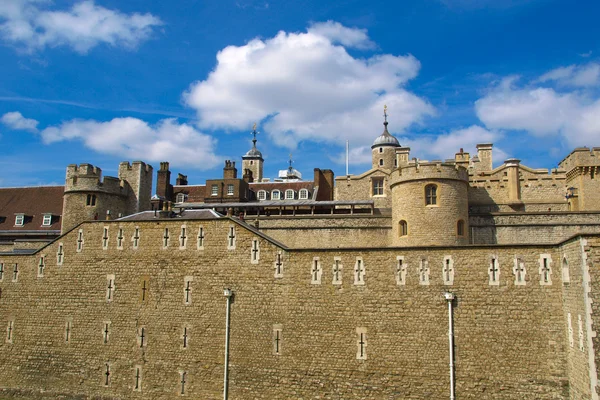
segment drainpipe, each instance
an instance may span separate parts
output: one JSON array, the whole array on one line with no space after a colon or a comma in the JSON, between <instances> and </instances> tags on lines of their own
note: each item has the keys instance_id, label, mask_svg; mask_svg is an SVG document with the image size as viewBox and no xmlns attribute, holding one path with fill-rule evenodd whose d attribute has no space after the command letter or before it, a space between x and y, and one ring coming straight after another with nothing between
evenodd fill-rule
<instances>
[{"instance_id":1,"label":"drainpipe","mask_svg":"<svg viewBox=\"0 0 600 400\"><path fill-rule=\"evenodd\" d=\"M233 294L232 290L228 288L224 288L224 295L226 298L226 320L225 343L224 370L224 378L223 399L226 400L228 399L228 376L229 344L230 318L230 305Z\"/></svg>"},{"instance_id":2,"label":"drainpipe","mask_svg":"<svg viewBox=\"0 0 600 400\"><path fill-rule=\"evenodd\" d=\"M450 400L455 400L455 387L454 364L454 345L453 322L453 302L455 298L454 294L449 292L445 292L444 296L448 304L448 314L449 322L448 327L449 349L449 361L450 383Z\"/></svg>"}]
</instances>

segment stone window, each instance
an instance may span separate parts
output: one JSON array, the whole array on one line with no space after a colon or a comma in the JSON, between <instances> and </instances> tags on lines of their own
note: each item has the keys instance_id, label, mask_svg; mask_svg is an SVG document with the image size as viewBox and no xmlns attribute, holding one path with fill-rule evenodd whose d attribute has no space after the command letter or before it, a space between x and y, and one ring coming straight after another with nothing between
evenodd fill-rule
<instances>
[{"instance_id":1,"label":"stone window","mask_svg":"<svg viewBox=\"0 0 600 400\"><path fill-rule=\"evenodd\" d=\"M541 254L539 260L540 268L539 266L540 281L540 285L552 285L552 271L551 266L552 260L550 254Z\"/></svg>"},{"instance_id":2,"label":"stone window","mask_svg":"<svg viewBox=\"0 0 600 400\"><path fill-rule=\"evenodd\" d=\"M465 223L463 219L457 221L457 236L461 236L461 237L465 236Z\"/></svg>"},{"instance_id":3,"label":"stone window","mask_svg":"<svg viewBox=\"0 0 600 400\"><path fill-rule=\"evenodd\" d=\"M117 239L117 249L122 250L123 248L123 243L124 235L123 228L119 228L118 230Z\"/></svg>"},{"instance_id":4,"label":"stone window","mask_svg":"<svg viewBox=\"0 0 600 400\"><path fill-rule=\"evenodd\" d=\"M50 226L52 223L52 214L44 214L43 217L42 226Z\"/></svg>"},{"instance_id":5,"label":"stone window","mask_svg":"<svg viewBox=\"0 0 600 400\"><path fill-rule=\"evenodd\" d=\"M198 231L197 238L197 249L200 250L204 250L204 247L205 235L203 226L200 226Z\"/></svg>"},{"instance_id":6,"label":"stone window","mask_svg":"<svg viewBox=\"0 0 600 400\"><path fill-rule=\"evenodd\" d=\"M6 342L11 344L13 343L14 335L14 320L9 320L7 324L7 326L6 333L7 331L6 338Z\"/></svg>"},{"instance_id":7,"label":"stone window","mask_svg":"<svg viewBox=\"0 0 600 400\"><path fill-rule=\"evenodd\" d=\"M356 327L357 343L357 348L356 359L359 360L366 360L367 358L366 348L367 344L367 329L363 327L358 327L357 329Z\"/></svg>"},{"instance_id":8,"label":"stone window","mask_svg":"<svg viewBox=\"0 0 600 400\"><path fill-rule=\"evenodd\" d=\"M398 159L396 158L394 158L394 167L397 167L398 165Z\"/></svg>"},{"instance_id":9,"label":"stone window","mask_svg":"<svg viewBox=\"0 0 600 400\"><path fill-rule=\"evenodd\" d=\"M379 153L383 153L383 148L381 147L379 147Z\"/></svg>"},{"instance_id":10,"label":"stone window","mask_svg":"<svg viewBox=\"0 0 600 400\"><path fill-rule=\"evenodd\" d=\"M572 325L572 317L570 312L567 316L568 328L569 344L572 349L574 346L574 333Z\"/></svg>"},{"instance_id":11,"label":"stone window","mask_svg":"<svg viewBox=\"0 0 600 400\"><path fill-rule=\"evenodd\" d=\"M179 239L179 249L182 250L186 249L187 241L187 227L186 225L182 225L181 227Z\"/></svg>"},{"instance_id":12,"label":"stone window","mask_svg":"<svg viewBox=\"0 0 600 400\"><path fill-rule=\"evenodd\" d=\"M135 372L134 379L135 379L133 389L135 391L141 392L142 384L142 367L138 365L136 365L134 369L134 374Z\"/></svg>"},{"instance_id":13,"label":"stone window","mask_svg":"<svg viewBox=\"0 0 600 400\"><path fill-rule=\"evenodd\" d=\"M104 374L103 372L104 377L103 378L105 388L110 386L110 377L111 373L110 370L110 365L109 363L105 363Z\"/></svg>"},{"instance_id":14,"label":"stone window","mask_svg":"<svg viewBox=\"0 0 600 400\"><path fill-rule=\"evenodd\" d=\"M365 279L366 269L362 257L356 257L356 259L354 269L354 285L365 285Z\"/></svg>"},{"instance_id":15,"label":"stone window","mask_svg":"<svg viewBox=\"0 0 600 400\"><path fill-rule=\"evenodd\" d=\"M0 263L0 283L3 279L4 273L4 263Z\"/></svg>"},{"instance_id":16,"label":"stone window","mask_svg":"<svg viewBox=\"0 0 600 400\"><path fill-rule=\"evenodd\" d=\"M83 229L79 229L78 234L77 242L77 246L76 250L77 252L81 252L83 249L84 240L83 237Z\"/></svg>"},{"instance_id":17,"label":"stone window","mask_svg":"<svg viewBox=\"0 0 600 400\"><path fill-rule=\"evenodd\" d=\"M429 184L425 186L425 204L428 205L437 205L437 185L433 184Z\"/></svg>"},{"instance_id":18,"label":"stone window","mask_svg":"<svg viewBox=\"0 0 600 400\"><path fill-rule=\"evenodd\" d=\"M282 342L282 325L276 323L273 327L273 354L275 355L279 355L281 354L282 346L281 348Z\"/></svg>"},{"instance_id":19,"label":"stone window","mask_svg":"<svg viewBox=\"0 0 600 400\"><path fill-rule=\"evenodd\" d=\"M430 270L428 264L428 260L425 258L421 258L418 272L419 274L419 284L422 285L429 285L429 278Z\"/></svg>"},{"instance_id":20,"label":"stone window","mask_svg":"<svg viewBox=\"0 0 600 400\"><path fill-rule=\"evenodd\" d=\"M25 219L25 215L23 214L17 214L15 217L15 226L23 226L24 224Z\"/></svg>"},{"instance_id":21,"label":"stone window","mask_svg":"<svg viewBox=\"0 0 600 400\"><path fill-rule=\"evenodd\" d=\"M163 239L163 249L164 249L168 248L170 239L169 228L165 228L164 230Z\"/></svg>"},{"instance_id":22,"label":"stone window","mask_svg":"<svg viewBox=\"0 0 600 400\"><path fill-rule=\"evenodd\" d=\"M499 286L500 279L500 271L498 257L494 255L490 257L490 265L488 270L488 274L489 278L488 284L492 286Z\"/></svg>"},{"instance_id":23,"label":"stone window","mask_svg":"<svg viewBox=\"0 0 600 400\"><path fill-rule=\"evenodd\" d=\"M185 386L187 382L186 380L187 376L187 372L185 371L179 371L180 377L180 383L181 387L180 388L180 395L185 395Z\"/></svg>"},{"instance_id":24,"label":"stone window","mask_svg":"<svg viewBox=\"0 0 600 400\"><path fill-rule=\"evenodd\" d=\"M321 284L322 269L319 257L314 257L313 260L311 268L311 284Z\"/></svg>"},{"instance_id":25,"label":"stone window","mask_svg":"<svg viewBox=\"0 0 600 400\"><path fill-rule=\"evenodd\" d=\"M181 349L187 349L189 346L189 332L190 330L188 326L186 325L184 325L182 329L181 342Z\"/></svg>"},{"instance_id":26,"label":"stone window","mask_svg":"<svg viewBox=\"0 0 600 400\"><path fill-rule=\"evenodd\" d=\"M57 252L56 257L57 255L57 265L60 266L63 264L64 256L63 248L63 244L62 242L58 244Z\"/></svg>"},{"instance_id":27,"label":"stone window","mask_svg":"<svg viewBox=\"0 0 600 400\"><path fill-rule=\"evenodd\" d=\"M103 250L107 250L108 249L109 237L109 228L108 226L104 226L103 228L102 245Z\"/></svg>"},{"instance_id":28,"label":"stone window","mask_svg":"<svg viewBox=\"0 0 600 400\"><path fill-rule=\"evenodd\" d=\"M383 159L379 159L379 166L383 166L384 164L384 160Z\"/></svg>"},{"instance_id":29,"label":"stone window","mask_svg":"<svg viewBox=\"0 0 600 400\"><path fill-rule=\"evenodd\" d=\"M38 263L38 268L37 277L42 277L44 276L45 264L45 255L41 255L41 256Z\"/></svg>"},{"instance_id":30,"label":"stone window","mask_svg":"<svg viewBox=\"0 0 600 400\"><path fill-rule=\"evenodd\" d=\"M302 200L307 200L309 197L309 193L307 189L301 189L299 192L299 199Z\"/></svg>"},{"instance_id":31,"label":"stone window","mask_svg":"<svg viewBox=\"0 0 600 400\"><path fill-rule=\"evenodd\" d=\"M584 347L584 338L583 323L581 315L579 313L578 318L578 324L579 332L578 330L579 342L579 348L581 352L584 352L585 348Z\"/></svg>"},{"instance_id":32,"label":"stone window","mask_svg":"<svg viewBox=\"0 0 600 400\"><path fill-rule=\"evenodd\" d=\"M88 194L86 197L86 206L95 206L96 204L96 195L92 194Z\"/></svg>"},{"instance_id":33,"label":"stone window","mask_svg":"<svg viewBox=\"0 0 600 400\"><path fill-rule=\"evenodd\" d=\"M264 190L259 190L257 194L257 197L259 201L263 201L266 200L266 191Z\"/></svg>"},{"instance_id":34,"label":"stone window","mask_svg":"<svg viewBox=\"0 0 600 400\"><path fill-rule=\"evenodd\" d=\"M407 236L408 234L408 226L406 221L405 220L401 220L399 223L399 236Z\"/></svg>"},{"instance_id":35,"label":"stone window","mask_svg":"<svg viewBox=\"0 0 600 400\"><path fill-rule=\"evenodd\" d=\"M115 275L113 274L108 274L106 280L107 278L106 293L106 298L107 302L111 302L113 300L115 288Z\"/></svg>"},{"instance_id":36,"label":"stone window","mask_svg":"<svg viewBox=\"0 0 600 400\"><path fill-rule=\"evenodd\" d=\"M563 284L571 283L570 282L570 276L569 265L567 260L565 256L563 259L562 272L562 278Z\"/></svg>"},{"instance_id":37,"label":"stone window","mask_svg":"<svg viewBox=\"0 0 600 400\"><path fill-rule=\"evenodd\" d=\"M140 278L139 291L139 296L140 302L144 303L148 301L149 296L150 284L150 277L148 276L143 276Z\"/></svg>"},{"instance_id":38,"label":"stone window","mask_svg":"<svg viewBox=\"0 0 600 400\"><path fill-rule=\"evenodd\" d=\"M288 200L293 200L295 198L295 194L294 190L290 189L287 189L285 192L285 199Z\"/></svg>"},{"instance_id":39,"label":"stone window","mask_svg":"<svg viewBox=\"0 0 600 400\"><path fill-rule=\"evenodd\" d=\"M190 305L192 302L192 288L193 276L186 276L184 278L183 297L185 306L186 305Z\"/></svg>"},{"instance_id":40,"label":"stone window","mask_svg":"<svg viewBox=\"0 0 600 400\"><path fill-rule=\"evenodd\" d=\"M17 282L18 280L19 272L20 272L18 267L18 263L14 263L13 270L13 277L12 282Z\"/></svg>"},{"instance_id":41,"label":"stone window","mask_svg":"<svg viewBox=\"0 0 600 400\"><path fill-rule=\"evenodd\" d=\"M184 193L178 193L176 197L176 203L182 203L186 201L188 196Z\"/></svg>"},{"instance_id":42,"label":"stone window","mask_svg":"<svg viewBox=\"0 0 600 400\"><path fill-rule=\"evenodd\" d=\"M139 326L137 332L137 341L138 347L142 348L147 346L147 340L148 342L147 333L145 326Z\"/></svg>"},{"instance_id":43,"label":"stone window","mask_svg":"<svg viewBox=\"0 0 600 400\"><path fill-rule=\"evenodd\" d=\"M276 257L274 264L275 273L274 276L276 278L283 278L283 259L281 251L278 251Z\"/></svg>"},{"instance_id":44,"label":"stone window","mask_svg":"<svg viewBox=\"0 0 600 400\"><path fill-rule=\"evenodd\" d=\"M281 198L281 193L280 191L276 189L271 192L271 199L274 200L280 200Z\"/></svg>"},{"instance_id":45,"label":"stone window","mask_svg":"<svg viewBox=\"0 0 600 400\"><path fill-rule=\"evenodd\" d=\"M72 334L72 321L73 320L69 319L65 322L65 328L64 335L65 343L70 343Z\"/></svg>"},{"instance_id":46,"label":"stone window","mask_svg":"<svg viewBox=\"0 0 600 400\"><path fill-rule=\"evenodd\" d=\"M342 285L342 280L343 266L341 261L341 257L334 257L334 262L332 270L333 274L332 284L335 285Z\"/></svg>"},{"instance_id":47,"label":"stone window","mask_svg":"<svg viewBox=\"0 0 600 400\"><path fill-rule=\"evenodd\" d=\"M384 193L384 179L382 178L373 178L372 181L372 195L375 196L382 196Z\"/></svg>"},{"instance_id":48,"label":"stone window","mask_svg":"<svg viewBox=\"0 0 600 400\"><path fill-rule=\"evenodd\" d=\"M103 322L102 331L103 344L107 344L109 340L110 330L111 321L105 321Z\"/></svg>"},{"instance_id":49,"label":"stone window","mask_svg":"<svg viewBox=\"0 0 600 400\"><path fill-rule=\"evenodd\" d=\"M227 195L229 196L233 196L234 194L234 185L232 184L228 184L227 187Z\"/></svg>"},{"instance_id":50,"label":"stone window","mask_svg":"<svg viewBox=\"0 0 600 400\"><path fill-rule=\"evenodd\" d=\"M133 249L137 249L139 247L140 235L140 231L139 227L136 226L134 230L134 234L132 237Z\"/></svg>"},{"instance_id":51,"label":"stone window","mask_svg":"<svg viewBox=\"0 0 600 400\"><path fill-rule=\"evenodd\" d=\"M212 185L211 186L211 196L218 196L218 185L214 184Z\"/></svg>"},{"instance_id":52,"label":"stone window","mask_svg":"<svg viewBox=\"0 0 600 400\"><path fill-rule=\"evenodd\" d=\"M526 271L525 264L522 258L518 257L515 257L514 262L513 273L515 277L515 279L514 284L523 286L526 285Z\"/></svg>"},{"instance_id":53,"label":"stone window","mask_svg":"<svg viewBox=\"0 0 600 400\"><path fill-rule=\"evenodd\" d=\"M442 270L444 285L453 285L454 275L454 268L453 266L454 264L452 256L449 256L449 255L444 257L443 264L443 268Z\"/></svg>"},{"instance_id":54,"label":"stone window","mask_svg":"<svg viewBox=\"0 0 600 400\"><path fill-rule=\"evenodd\" d=\"M397 256L396 259L396 263L395 274L396 282L398 286L403 286L406 284L407 264L406 264L404 256Z\"/></svg>"},{"instance_id":55,"label":"stone window","mask_svg":"<svg viewBox=\"0 0 600 400\"><path fill-rule=\"evenodd\" d=\"M236 236L235 227L231 225L229 228L227 239L228 239L227 244L228 242L227 249L230 250L234 250L236 247Z\"/></svg>"},{"instance_id":56,"label":"stone window","mask_svg":"<svg viewBox=\"0 0 600 400\"><path fill-rule=\"evenodd\" d=\"M260 259L260 252L259 241L256 237L252 239L251 252L251 264L258 264Z\"/></svg>"}]
</instances>

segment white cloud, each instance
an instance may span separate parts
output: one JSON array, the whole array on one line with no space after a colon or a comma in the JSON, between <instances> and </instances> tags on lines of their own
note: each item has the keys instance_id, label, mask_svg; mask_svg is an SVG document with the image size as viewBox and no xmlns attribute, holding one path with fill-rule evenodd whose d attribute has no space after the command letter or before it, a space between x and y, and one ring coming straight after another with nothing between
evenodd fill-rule
<instances>
[{"instance_id":1,"label":"white cloud","mask_svg":"<svg viewBox=\"0 0 600 400\"><path fill-rule=\"evenodd\" d=\"M9 112L5 114L0 118L1 122L12 129L19 130L23 130L35 132L37 131L38 120L25 118L20 112Z\"/></svg>"},{"instance_id":2,"label":"white cloud","mask_svg":"<svg viewBox=\"0 0 600 400\"><path fill-rule=\"evenodd\" d=\"M313 25L304 33L279 32L275 37L264 40L255 39L243 46L228 46L218 53L216 66L206 80L193 83L184 95L184 102L197 111L201 127L237 130L248 129L254 122L263 121L262 128L277 144L292 147L299 141L306 140L340 143L350 138L355 145L368 145L381 131L383 107L386 103L390 111L390 128L398 132L436 112L428 102L404 89L403 85L416 76L420 68L420 62L413 56L375 55L365 59L352 57L340 43L350 47L367 47L372 45L364 30L344 27L332 21Z\"/></svg>"},{"instance_id":3,"label":"white cloud","mask_svg":"<svg viewBox=\"0 0 600 400\"><path fill-rule=\"evenodd\" d=\"M101 43L129 48L134 48L142 41L148 38L152 32L153 28L162 24L159 18L148 13L144 14L135 13L131 14L124 14L117 10L113 10L95 5L93 1L89 0L78 2L69 10L54 11L42 9L41 6L47 5L50 1L40 0L5 0L0 3L0 36L6 41L22 47L27 51L31 51L47 47L68 46L80 53L85 53L92 48Z\"/></svg>"},{"instance_id":4,"label":"white cloud","mask_svg":"<svg viewBox=\"0 0 600 400\"><path fill-rule=\"evenodd\" d=\"M81 140L85 146L98 152L119 156L129 159L143 159L149 161L161 161L168 160L175 166L195 167L201 169L209 169L217 165L221 159L214 154L216 142L211 136L204 134L187 124L180 124L174 119L164 119L152 126L138 118L116 118L107 122L100 122L92 120L74 120L66 122L58 126L49 127L41 131L42 140L47 144L69 140Z\"/></svg>"},{"instance_id":5,"label":"white cloud","mask_svg":"<svg viewBox=\"0 0 600 400\"><path fill-rule=\"evenodd\" d=\"M571 146L596 145L600 139L600 99L592 99L575 91L562 93L551 88L531 87L516 87L514 78L508 78L485 96L475 102L476 113L480 120L490 129L523 130L538 137L553 136L563 136ZM554 75L562 75L562 72Z\"/></svg>"},{"instance_id":6,"label":"white cloud","mask_svg":"<svg viewBox=\"0 0 600 400\"><path fill-rule=\"evenodd\" d=\"M559 67L544 74L535 81L543 83L545 82L554 81L560 85L580 87L588 87L600 84L600 64L596 63L587 63L589 64L577 66L573 65L565 67Z\"/></svg>"}]
</instances>

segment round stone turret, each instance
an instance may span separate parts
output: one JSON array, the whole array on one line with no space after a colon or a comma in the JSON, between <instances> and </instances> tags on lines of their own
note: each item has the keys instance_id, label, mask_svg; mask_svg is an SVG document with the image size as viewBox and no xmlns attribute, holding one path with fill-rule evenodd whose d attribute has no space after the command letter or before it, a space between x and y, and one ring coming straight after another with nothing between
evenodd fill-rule
<instances>
[{"instance_id":1,"label":"round stone turret","mask_svg":"<svg viewBox=\"0 0 600 400\"><path fill-rule=\"evenodd\" d=\"M454 164L438 162L428 162L422 163L412 162L393 172L391 179L393 234L391 242L394 246L432 246L465 245L469 243L468 217L468 173L465 168Z\"/></svg>"},{"instance_id":2,"label":"round stone turret","mask_svg":"<svg viewBox=\"0 0 600 400\"><path fill-rule=\"evenodd\" d=\"M397 168L395 149L400 147L399 141L392 135L388 131L388 123L386 119L384 123L384 131L380 136L376 138L371 147L372 151L372 168L383 168L391 170Z\"/></svg>"},{"instance_id":3,"label":"round stone turret","mask_svg":"<svg viewBox=\"0 0 600 400\"><path fill-rule=\"evenodd\" d=\"M252 141L253 145L251 149L242 157L242 169L244 172L248 169L251 173L251 175L255 181L260 182L263 177L263 168L264 160L261 152L257 149L256 144L257 141L256 136L258 133L256 130L256 126L255 124L252 133L254 137Z\"/></svg>"}]
</instances>

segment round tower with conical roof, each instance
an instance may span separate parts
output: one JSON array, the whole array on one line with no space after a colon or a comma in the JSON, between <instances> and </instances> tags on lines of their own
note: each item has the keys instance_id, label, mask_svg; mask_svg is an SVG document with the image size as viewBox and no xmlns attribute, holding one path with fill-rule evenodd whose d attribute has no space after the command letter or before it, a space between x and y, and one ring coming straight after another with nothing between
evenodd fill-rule
<instances>
[{"instance_id":1,"label":"round tower with conical roof","mask_svg":"<svg viewBox=\"0 0 600 400\"><path fill-rule=\"evenodd\" d=\"M252 173L253 180L259 182L263 179L263 168L264 160L261 152L257 149L256 144L257 141L256 136L259 133L256 129L256 124L254 124L253 130L251 133L253 136L253 146L242 158L242 171L250 170Z\"/></svg>"},{"instance_id":2,"label":"round tower with conical roof","mask_svg":"<svg viewBox=\"0 0 600 400\"><path fill-rule=\"evenodd\" d=\"M397 168L396 153L396 148L400 147L399 141L392 135L388 131L387 110L387 106L384 106L384 131L380 136L376 138L371 147L372 151L372 168L381 168L391 170Z\"/></svg>"}]
</instances>

